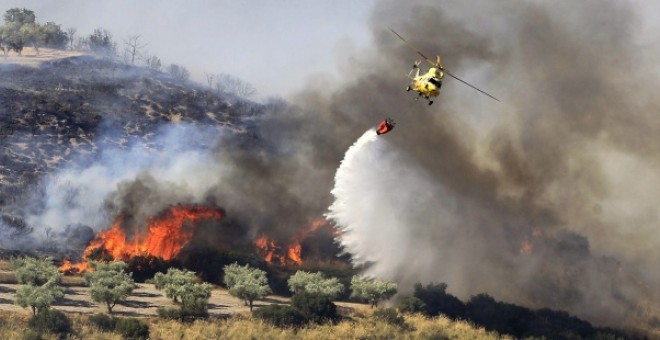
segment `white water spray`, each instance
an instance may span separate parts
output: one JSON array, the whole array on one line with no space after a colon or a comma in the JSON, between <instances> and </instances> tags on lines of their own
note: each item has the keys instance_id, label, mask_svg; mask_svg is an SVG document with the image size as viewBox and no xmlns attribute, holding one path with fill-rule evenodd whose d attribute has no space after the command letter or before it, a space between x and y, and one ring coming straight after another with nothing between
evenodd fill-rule
<instances>
[{"instance_id":1,"label":"white water spray","mask_svg":"<svg viewBox=\"0 0 660 340\"><path fill-rule=\"evenodd\" d=\"M419 237L433 229L433 236L443 234L438 225L441 219L443 228L451 227L452 214L443 207L441 200L447 196L442 187L433 181L417 164L406 157L384 137L377 137L373 129L365 132L347 151L335 175L335 185L331 192L335 199L326 216L343 232L340 241L345 251L352 255L355 265L370 263L366 274L407 283L405 278L415 281L423 280L418 267L428 266L427 261L419 259L437 259L438 249L434 237ZM412 258L418 259L415 263L411 262Z\"/></svg>"}]
</instances>

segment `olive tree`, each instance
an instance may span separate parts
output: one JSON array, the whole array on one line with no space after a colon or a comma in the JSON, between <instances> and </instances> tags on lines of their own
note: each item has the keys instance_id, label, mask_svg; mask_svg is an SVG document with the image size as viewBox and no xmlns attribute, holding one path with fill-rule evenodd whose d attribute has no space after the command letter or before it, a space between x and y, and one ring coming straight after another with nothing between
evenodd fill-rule
<instances>
[{"instance_id":1,"label":"olive tree","mask_svg":"<svg viewBox=\"0 0 660 340\"><path fill-rule=\"evenodd\" d=\"M166 274L160 273L156 273L152 281L157 289L165 291L165 295L173 300L173 302L178 302L184 291L186 285L194 283L195 277L195 273L190 271L173 268L170 268Z\"/></svg>"},{"instance_id":2,"label":"olive tree","mask_svg":"<svg viewBox=\"0 0 660 340\"><path fill-rule=\"evenodd\" d=\"M43 310L47 309L55 302L63 298L64 296L64 291L55 281L49 281L44 284L39 286L29 284L23 285L16 290L16 304L24 308L31 307L34 316L35 315Z\"/></svg>"},{"instance_id":3,"label":"olive tree","mask_svg":"<svg viewBox=\"0 0 660 340\"><path fill-rule=\"evenodd\" d=\"M132 292L135 286L134 281L131 276L124 271L126 264L121 261L117 262L102 263L98 262L90 262L91 267L94 268L92 272L85 273L84 277L87 284L90 288L91 297L93 301L106 304L107 309L109 314L112 314L112 309L118 302L125 301Z\"/></svg>"},{"instance_id":4,"label":"olive tree","mask_svg":"<svg viewBox=\"0 0 660 340\"><path fill-rule=\"evenodd\" d=\"M30 284L36 286L40 286L50 281L57 283L61 282L61 274L58 269L58 268L53 265L52 258L46 258L40 259L29 257L22 257L17 258L12 258L10 262L14 270L17 281L22 284Z\"/></svg>"},{"instance_id":5,"label":"olive tree","mask_svg":"<svg viewBox=\"0 0 660 340\"><path fill-rule=\"evenodd\" d=\"M304 291L312 294L316 294L324 296L334 300L344 289L344 285L336 278L327 278L320 272L313 273L300 270L289 278L288 282L288 286L291 292L296 293Z\"/></svg>"},{"instance_id":6,"label":"olive tree","mask_svg":"<svg viewBox=\"0 0 660 340\"><path fill-rule=\"evenodd\" d=\"M397 284L391 281L370 279L356 275L352 277L351 284L352 296L358 298L367 300L371 305L373 307L377 306L380 301L390 299L397 291Z\"/></svg>"},{"instance_id":7,"label":"olive tree","mask_svg":"<svg viewBox=\"0 0 660 340\"><path fill-rule=\"evenodd\" d=\"M253 268L246 264L245 266L241 266L234 262L233 264L224 266L224 282L229 289L230 295L243 299L246 305L252 310L254 300L262 298L271 292L266 276L265 272L257 268Z\"/></svg>"},{"instance_id":8,"label":"olive tree","mask_svg":"<svg viewBox=\"0 0 660 340\"><path fill-rule=\"evenodd\" d=\"M38 259L26 257L27 258L12 258L11 263L14 269L17 281L23 285L16 290L16 303L24 308L31 307L34 316L43 310L47 309L56 301L64 297L64 292L59 285L61 278L61 274L53 264L51 258Z\"/></svg>"},{"instance_id":9,"label":"olive tree","mask_svg":"<svg viewBox=\"0 0 660 340\"><path fill-rule=\"evenodd\" d=\"M189 283L183 285L180 292L181 306L181 310L184 315L194 315L192 316L207 315L208 301L211 296L212 286L207 283Z\"/></svg>"}]
</instances>

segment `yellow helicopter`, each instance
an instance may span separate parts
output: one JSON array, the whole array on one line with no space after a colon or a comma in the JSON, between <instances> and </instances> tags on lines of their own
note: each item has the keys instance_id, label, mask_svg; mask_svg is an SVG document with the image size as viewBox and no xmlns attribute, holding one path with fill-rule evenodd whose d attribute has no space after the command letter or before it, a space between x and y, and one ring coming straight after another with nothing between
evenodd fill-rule
<instances>
[{"instance_id":1,"label":"yellow helicopter","mask_svg":"<svg viewBox=\"0 0 660 340\"><path fill-rule=\"evenodd\" d=\"M422 61L416 61L408 75L411 80L411 84L407 86L406 91L414 91L418 93L418 98L422 97L428 100L428 105L433 105L433 99L439 95L442 84L442 78L444 77L445 73L455 79L499 102L500 100L468 83L452 74L442 66L439 56L435 56L437 60L433 61L427 57L395 31L392 28L388 27L388 29L404 42L407 46L413 50L426 60L431 66L427 72L420 75L420 70L419 66ZM413 72L415 73L413 77Z\"/></svg>"}]
</instances>

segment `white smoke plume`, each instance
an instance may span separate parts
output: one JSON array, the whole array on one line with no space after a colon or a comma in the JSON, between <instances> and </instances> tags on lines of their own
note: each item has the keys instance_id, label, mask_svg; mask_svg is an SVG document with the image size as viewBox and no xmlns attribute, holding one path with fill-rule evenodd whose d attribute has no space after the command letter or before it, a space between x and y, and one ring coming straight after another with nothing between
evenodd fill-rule
<instances>
[{"instance_id":1,"label":"white smoke plume","mask_svg":"<svg viewBox=\"0 0 660 340\"><path fill-rule=\"evenodd\" d=\"M37 197L33 197L31 211L26 216L26 222L37 230L34 236L42 236L41 230L47 228L55 232L63 232L72 224L80 224L88 226L97 231L107 229L111 224L116 214L123 209L135 209L135 218L141 218L158 213L164 206L181 202L190 203L201 202L209 186L214 184L222 172L218 163L210 156L211 150L223 132L213 128L202 128L184 124L164 126L155 139L149 142L142 140L127 141L125 146L118 145L105 148L91 161L85 159L72 161L70 165L44 177L40 185L45 191ZM128 190L138 182L143 188L142 202L127 200L123 203L122 191ZM158 191L158 195L149 194L154 191ZM132 203L131 207L121 207Z\"/></svg>"}]
</instances>

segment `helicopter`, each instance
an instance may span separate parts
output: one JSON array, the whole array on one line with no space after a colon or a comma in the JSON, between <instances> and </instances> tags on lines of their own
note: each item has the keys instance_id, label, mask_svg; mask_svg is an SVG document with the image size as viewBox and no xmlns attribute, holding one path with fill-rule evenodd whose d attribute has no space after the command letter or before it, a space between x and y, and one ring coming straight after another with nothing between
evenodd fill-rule
<instances>
[{"instance_id":1,"label":"helicopter","mask_svg":"<svg viewBox=\"0 0 660 340\"><path fill-rule=\"evenodd\" d=\"M442 80L446 74L472 88L499 102L500 100L470 84L454 75L444 68L440 61L440 56L436 56L436 60L433 61L421 52L390 27L387 28L407 45L407 46L418 54L428 62L431 66L426 73L420 75L420 67L421 61L416 61L413 65L413 69L409 72L408 76L412 82L406 88L406 92L413 91L419 93L417 98L422 97L428 101L428 105L433 105L433 99L439 95L442 84ZM415 72L413 77L413 72Z\"/></svg>"}]
</instances>

